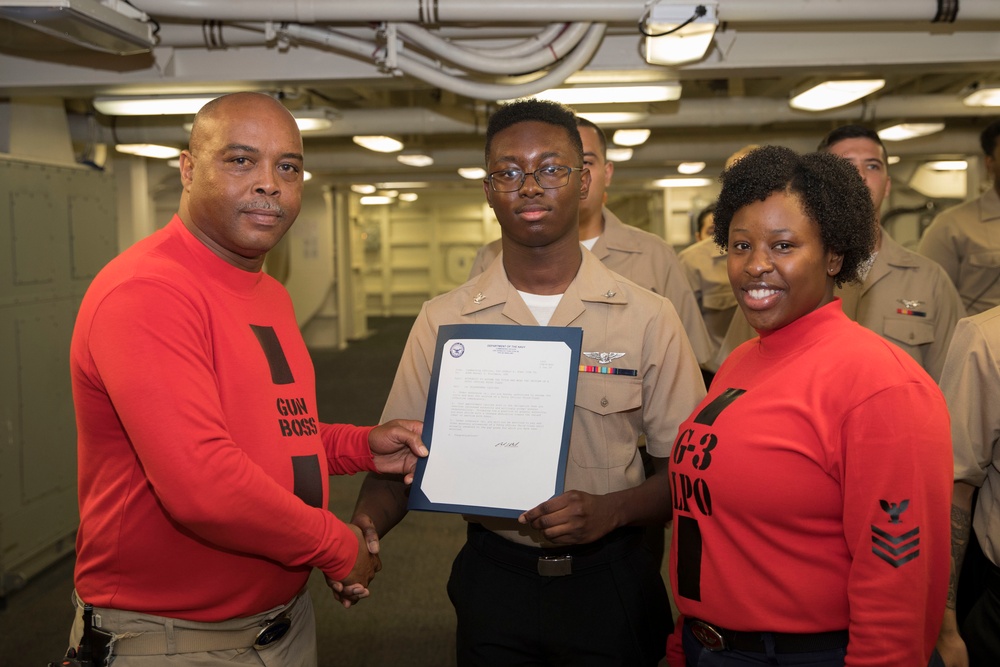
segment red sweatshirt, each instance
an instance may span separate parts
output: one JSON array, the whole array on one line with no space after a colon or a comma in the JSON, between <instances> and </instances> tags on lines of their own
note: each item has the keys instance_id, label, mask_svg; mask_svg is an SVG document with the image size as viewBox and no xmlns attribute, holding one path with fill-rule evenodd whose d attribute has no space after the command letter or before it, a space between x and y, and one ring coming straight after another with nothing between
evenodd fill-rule
<instances>
[{"instance_id":1,"label":"red sweatshirt","mask_svg":"<svg viewBox=\"0 0 1000 667\"><path fill-rule=\"evenodd\" d=\"M948 413L943 397L931 378L904 352L843 316L838 299L783 328L741 345L721 367L705 400L681 427L670 459L675 509L671 553L671 582L680 613L734 630L809 633L849 629L846 665L925 666L935 642L943 612L949 572L951 456Z\"/></svg>"},{"instance_id":2,"label":"red sweatshirt","mask_svg":"<svg viewBox=\"0 0 1000 667\"><path fill-rule=\"evenodd\" d=\"M80 526L77 541L76 588L82 600L98 606L208 622L255 614L288 601L305 585L312 566L339 580L352 569L359 545L347 526L327 510L329 475L374 469L366 438L371 429L318 423L314 371L285 288L264 273L243 271L225 262L194 237L176 216L168 226L127 250L97 275L82 302L71 343L71 370L78 434Z\"/></svg>"}]
</instances>

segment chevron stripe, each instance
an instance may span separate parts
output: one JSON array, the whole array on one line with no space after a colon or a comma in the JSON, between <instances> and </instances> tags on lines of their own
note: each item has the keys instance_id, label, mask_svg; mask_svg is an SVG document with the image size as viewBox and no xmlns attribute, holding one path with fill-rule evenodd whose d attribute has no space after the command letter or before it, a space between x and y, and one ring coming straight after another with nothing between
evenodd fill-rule
<instances>
[{"instance_id":1,"label":"chevron stripe","mask_svg":"<svg viewBox=\"0 0 1000 667\"><path fill-rule=\"evenodd\" d=\"M916 528L904 534L897 537L881 529L874 525L871 525L872 531L879 536L894 544L898 544L919 534L919 527Z\"/></svg>"},{"instance_id":2,"label":"chevron stripe","mask_svg":"<svg viewBox=\"0 0 1000 667\"><path fill-rule=\"evenodd\" d=\"M919 545L919 538L912 541L904 545L894 548L877 537L873 535L872 538L873 543L882 550L895 556L899 556Z\"/></svg>"},{"instance_id":3,"label":"chevron stripe","mask_svg":"<svg viewBox=\"0 0 1000 667\"><path fill-rule=\"evenodd\" d=\"M888 555L879 551L874 547L872 548L873 553L894 567L898 568L907 562L914 559L921 553L917 550L908 555L898 559L894 559Z\"/></svg>"}]
</instances>

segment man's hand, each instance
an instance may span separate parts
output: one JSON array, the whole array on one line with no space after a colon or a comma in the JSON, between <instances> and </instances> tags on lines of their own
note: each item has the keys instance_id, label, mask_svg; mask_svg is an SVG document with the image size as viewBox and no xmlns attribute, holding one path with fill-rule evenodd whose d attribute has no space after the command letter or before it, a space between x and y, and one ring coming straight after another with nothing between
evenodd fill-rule
<instances>
[{"instance_id":1,"label":"man's hand","mask_svg":"<svg viewBox=\"0 0 1000 667\"><path fill-rule=\"evenodd\" d=\"M379 543L379 537L373 521L367 514L357 513L352 518L352 523L360 528L366 543L367 549L370 554L378 554L380 546Z\"/></svg>"},{"instance_id":2,"label":"man's hand","mask_svg":"<svg viewBox=\"0 0 1000 667\"><path fill-rule=\"evenodd\" d=\"M358 541L358 554L354 567L342 581L335 581L327 577L327 582L333 592L335 598L346 608L358 603L362 599L368 597L370 593L367 586L381 568L381 561L377 554L369 552L368 544L360 528L353 524L348 524Z\"/></svg>"},{"instance_id":3,"label":"man's hand","mask_svg":"<svg viewBox=\"0 0 1000 667\"><path fill-rule=\"evenodd\" d=\"M518 519L520 523L529 525L543 534L546 539L556 544L565 545L585 544L595 541L619 526L613 506L608 496L595 495L576 490L571 490L553 498L522 514Z\"/></svg>"},{"instance_id":4,"label":"man's hand","mask_svg":"<svg viewBox=\"0 0 1000 667\"><path fill-rule=\"evenodd\" d=\"M404 482L409 485L412 481L417 459L428 455L428 450L420 438L423 424L419 421L398 419L387 422L374 428L369 435L369 444L378 473L404 474Z\"/></svg>"}]
</instances>

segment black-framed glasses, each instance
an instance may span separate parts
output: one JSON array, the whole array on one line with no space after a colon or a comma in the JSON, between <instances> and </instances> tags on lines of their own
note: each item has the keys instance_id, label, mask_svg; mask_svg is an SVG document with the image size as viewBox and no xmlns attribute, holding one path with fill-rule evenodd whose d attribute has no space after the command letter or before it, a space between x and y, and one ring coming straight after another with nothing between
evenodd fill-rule
<instances>
[{"instance_id":1,"label":"black-framed glasses","mask_svg":"<svg viewBox=\"0 0 1000 667\"><path fill-rule=\"evenodd\" d=\"M529 175L533 177L539 186L544 189L555 189L563 187L568 184L571 173L575 171L580 171L584 169L558 165L549 165L528 173L518 169L507 169L494 172L489 174L487 179L493 191L505 193L520 190Z\"/></svg>"}]
</instances>

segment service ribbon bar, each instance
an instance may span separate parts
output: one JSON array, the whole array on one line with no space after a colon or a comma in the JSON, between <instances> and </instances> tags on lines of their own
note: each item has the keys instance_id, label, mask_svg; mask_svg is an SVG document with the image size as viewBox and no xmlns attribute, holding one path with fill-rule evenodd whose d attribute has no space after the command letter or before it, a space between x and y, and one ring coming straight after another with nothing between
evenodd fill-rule
<instances>
[{"instance_id":1,"label":"service ribbon bar","mask_svg":"<svg viewBox=\"0 0 1000 667\"><path fill-rule=\"evenodd\" d=\"M593 366L579 365L579 372L606 374L630 376L637 376L637 370L633 369L617 368L606 366Z\"/></svg>"},{"instance_id":2,"label":"service ribbon bar","mask_svg":"<svg viewBox=\"0 0 1000 667\"><path fill-rule=\"evenodd\" d=\"M926 317L926 312L913 310L909 309L898 308L896 312L899 314L921 317Z\"/></svg>"}]
</instances>

